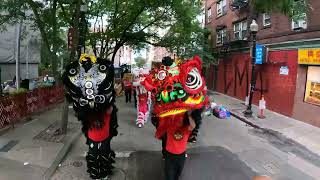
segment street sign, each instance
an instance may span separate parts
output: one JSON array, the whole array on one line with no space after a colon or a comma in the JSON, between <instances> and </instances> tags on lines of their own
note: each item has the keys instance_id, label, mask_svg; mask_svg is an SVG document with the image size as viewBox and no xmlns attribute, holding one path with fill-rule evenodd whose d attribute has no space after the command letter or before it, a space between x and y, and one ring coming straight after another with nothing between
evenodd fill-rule
<instances>
[{"instance_id":1,"label":"street sign","mask_svg":"<svg viewBox=\"0 0 320 180\"><path fill-rule=\"evenodd\" d=\"M320 50L319 48L317 49L299 49L298 52L298 64L315 65L320 65Z\"/></svg>"},{"instance_id":2,"label":"street sign","mask_svg":"<svg viewBox=\"0 0 320 180\"><path fill-rule=\"evenodd\" d=\"M72 50L73 48L73 41L74 29L72 28L70 28L68 32L68 50Z\"/></svg>"},{"instance_id":3,"label":"street sign","mask_svg":"<svg viewBox=\"0 0 320 180\"><path fill-rule=\"evenodd\" d=\"M264 54L264 46L263 46L259 44L257 44L256 47L256 60L255 64L259 64L259 65L263 64Z\"/></svg>"},{"instance_id":4,"label":"street sign","mask_svg":"<svg viewBox=\"0 0 320 180\"><path fill-rule=\"evenodd\" d=\"M280 69L280 75L288 75L289 74L289 70L288 66L281 66Z\"/></svg>"}]
</instances>

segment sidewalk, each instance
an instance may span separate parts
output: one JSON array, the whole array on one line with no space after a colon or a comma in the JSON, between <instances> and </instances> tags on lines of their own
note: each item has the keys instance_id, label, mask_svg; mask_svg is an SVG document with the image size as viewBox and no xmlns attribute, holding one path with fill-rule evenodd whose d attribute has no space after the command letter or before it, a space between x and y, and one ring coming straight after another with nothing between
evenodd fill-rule
<instances>
[{"instance_id":1,"label":"sidewalk","mask_svg":"<svg viewBox=\"0 0 320 180\"><path fill-rule=\"evenodd\" d=\"M261 119L257 117L259 110L257 106L253 105L252 108L255 117L249 118L244 117L242 112L246 109L244 102L235 98L216 92L210 91L209 94L214 100L218 104L224 105L231 111L232 115L250 125L257 128L267 131L275 136L283 136L286 138L288 138L290 143L294 143L297 142L297 145L301 145L305 147L313 153L320 156L320 144L319 140L320 134L320 128L315 127L313 126L286 116L276 113L272 111L266 110L265 113L266 119Z\"/></svg>"},{"instance_id":2,"label":"sidewalk","mask_svg":"<svg viewBox=\"0 0 320 180\"><path fill-rule=\"evenodd\" d=\"M0 136L0 179L3 180L29 179L36 180L40 180L45 179L44 175L54 170L58 163L57 159L62 158L72 143L72 140L80 134L80 124L74 117L71 109L69 112L69 116L68 131L67 135L53 135L59 126L59 122L61 118L62 105L61 104L45 112L32 116L30 121L24 122L14 126L16 127L8 130Z\"/></svg>"}]
</instances>

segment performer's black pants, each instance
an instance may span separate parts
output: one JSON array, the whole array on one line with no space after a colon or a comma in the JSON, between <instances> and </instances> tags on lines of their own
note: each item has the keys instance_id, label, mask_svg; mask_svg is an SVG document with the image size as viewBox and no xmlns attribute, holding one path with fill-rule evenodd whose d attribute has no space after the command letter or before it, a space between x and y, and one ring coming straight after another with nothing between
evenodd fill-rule
<instances>
[{"instance_id":1,"label":"performer's black pants","mask_svg":"<svg viewBox=\"0 0 320 180\"><path fill-rule=\"evenodd\" d=\"M178 180L182 172L185 162L186 157L185 156L185 152L181 154L175 155L177 154L168 153L170 152L166 151L165 162L165 180Z\"/></svg>"},{"instance_id":2,"label":"performer's black pants","mask_svg":"<svg viewBox=\"0 0 320 180\"><path fill-rule=\"evenodd\" d=\"M137 106L137 93L135 89L134 92L134 96L133 94L134 98L134 102L136 108Z\"/></svg>"},{"instance_id":3,"label":"performer's black pants","mask_svg":"<svg viewBox=\"0 0 320 180\"><path fill-rule=\"evenodd\" d=\"M129 89L125 89L126 103L131 102L131 88Z\"/></svg>"},{"instance_id":4,"label":"performer's black pants","mask_svg":"<svg viewBox=\"0 0 320 180\"><path fill-rule=\"evenodd\" d=\"M107 138L107 139L101 142L95 142L88 138L87 139L87 144L89 148L86 158L87 162L87 166L88 170L87 171L92 179L99 179L104 178L112 173L113 166L111 165L115 162L114 159L115 155L113 151L111 150L110 145L111 138Z\"/></svg>"},{"instance_id":5,"label":"performer's black pants","mask_svg":"<svg viewBox=\"0 0 320 180\"><path fill-rule=\"evenodd\" d=\"M110 144L111 138L107 138L107 139L101 142L100 143L96 142L93 141L88 138L87 139L87 144L89 147L89 153L95 153L93 154L102 153L109 153L111 151ZM93 144L93 148L90 147L91 144Z\"/></svg>"},{"instance_id":6,"label":"performer's black pants","mask_svg":"<svg viewBox=\"0 0 320 180\"><path fill-rule=\"evenodd\" d=\"M166 145L167 137L165 133L161 138L162 144L162 153L163 157L165 157L166 151Z\"/></svg>"}]
</instances>

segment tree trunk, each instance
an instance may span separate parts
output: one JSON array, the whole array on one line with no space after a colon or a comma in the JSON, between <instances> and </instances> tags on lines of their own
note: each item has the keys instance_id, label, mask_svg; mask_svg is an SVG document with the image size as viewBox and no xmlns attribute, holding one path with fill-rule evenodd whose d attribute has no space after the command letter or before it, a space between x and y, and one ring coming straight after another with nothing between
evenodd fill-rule
<instances>
[{"instance_id":1,"label":"tree trunk","mask_svg":"<svg viewBox=\"0 0 320 180\"><path fill-rule=\"evenodd\" d=\"M56 54L57 50L58 52L57 42L55 38L59 37L58 36L57 21L56 15L57 9L57 0L54 0L52 6L52 19L53 37L53 45L52 55L50 59L52 67L51 72L53 76L54 74L56 78L58 61L57 63L58 59L58 58Z\"/></svg>"},{"instance_id":2,"label":"tree trunk","mask_svg":"<svg viewBox=\"0 0 320 180\"><path fill-rule=\"evenodd\" d=\"M67 100L66 99L65 97L64 102L62 108L62 120L60 126L61 132L59 133L64 134L68 133L67 132L68 118L69 108L69 104Z\"/></svg>"},{"instance_id":3,"label":"tree trunk","mask_svg":"<svg viewBox=\"0 0 320 180\"><path fill-rule=\"evenodd\" d=\"M114 49L111 61L114 65L114 62L116 55L118 51L121 47L122 45L117 44ZM120 62L120 59L119 60Z\"/></svg>"},{"instance_id":4,"label":"tree trunk","mask_svg":"<svg viewBox=\"0 0 320 180\"><path fill-rule=\"evenodd\" d=\"M65 97L63 108L60 130L60 133L65 134L67 133L68 118L69 108L69 104ZM75 22L74 20L73 28L74 28L76 32L79 32L79 26L80 10L81 0L78 0L76 6L74 17ZM75 59L76 51L77 50L79 37L78 33L74 33L73 37L74 41L74 42L70 55L70 61L72 61Z\"/></svg>"}]
</instances>

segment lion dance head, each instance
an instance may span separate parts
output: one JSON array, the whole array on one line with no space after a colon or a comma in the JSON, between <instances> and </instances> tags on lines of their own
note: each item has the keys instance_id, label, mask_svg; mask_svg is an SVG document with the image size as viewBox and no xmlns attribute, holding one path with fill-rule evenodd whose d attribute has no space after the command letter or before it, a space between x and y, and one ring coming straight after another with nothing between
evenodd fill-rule
<instances>
[{"instance_id":1,"label":"lion dance head","mask_svg":"<svg viewBox=\"0 0 320 180\"><path fill-rule=\"evenodd\" d=\"M75 61L71 63L67 66L63 75L63 80L66 87L68 100L73 103L73 108L78 112L86 112L90 111L103 112L107 108L113 104L115 100L115 96L113 83L114 79L114 69L113 64L109 61L105 59L97 58L94 56L90 56L86 54L82 54L79 61Z\"/></svg>"},{"instance_id":2,"label":"lion dance head","mask_svg":"<svg viewBox=\"0 0 320 180\"><path fill-rule=\"evenodd\" d=\"M165 117L183 113L189 110L202 108L208 101L208 98L206 94L206 84L204 78L201 74L202 63L200 58L196 55L194 58L186 61L166 62L161 67L152 69L149 75L147 76L142 84L144 85L146 89L152 93L153 102L154 102L153 112L156 116L161 117Z\"/></svg>"}]
</instances>

